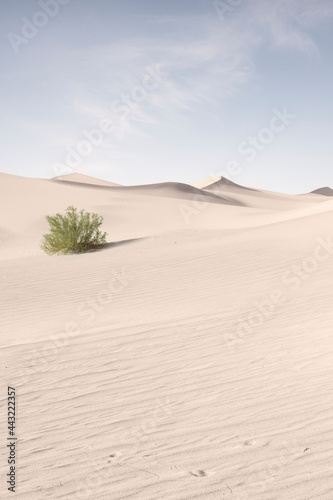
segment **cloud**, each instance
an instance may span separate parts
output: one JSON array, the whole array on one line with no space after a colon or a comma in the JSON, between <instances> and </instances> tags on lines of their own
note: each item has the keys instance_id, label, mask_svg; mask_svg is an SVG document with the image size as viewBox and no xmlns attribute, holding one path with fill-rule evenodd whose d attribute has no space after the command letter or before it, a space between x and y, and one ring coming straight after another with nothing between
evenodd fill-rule
<instances>
[{"instance_id":1,"label":"cloud","mask_svg":"<svg viewBox=\"0 0 333 500\"><path fill-rule=\"evenodd\" d=\"M64 131L53 125L45 127L30 126L29 133L40 138L43 131L45 138L52 137L53 144L59 147L59 161L65 154L62 147L73 145L83 139L82 130L94 128L102 118L114 118L112 103L123 96L130 96L134 88L141 85L148 66L153 67L157 65L168 75L156 90L147 93L147 98L133 108L126 123L117 122L118 130L114 143L106 141L94 159L97 165L100 157L101 165L97 168L106 169L107 159L120 163L128 158L124 154L134 142L160 136L167 130L184 130L195 122L197 127L200 120L208 122L223 117L224 108L256 75L256 50L292 51L296 58L300 54L310 57L320 57L320 50L316 42L316 31L333 18L333 2L326 0L251 0L236 7L221 21L211 4L205 13L194 15L133 16L141 19L146 24L144 32L134 29L106 43L64 46L61 51L58 46L31 45L24 71L25 81L30 70L33 76L39 67L43 74L43 90L40 94L45 106L52 101L52 92L65 96L59 120L63 125ZM91 168L92 161L87 159L85 168ZM38 61L38 66L30 62L34 58ZM19 81L22 75L15 75L15 80ZM50 93L43 91L49 87ZM57 82L56 90L52 85Z\"/></svg>"},{"instance_id":2,"label":"cloud","mask_svg":"<svg viewBox=\"0 0 333 500\"><path fill-rule=\"evenodd\" d=\"M81 91L72 106L88 119L97 119L105 114L112 101L124 94L130 93L134 86L139 85L147 65L158 64L170 75L156 93L152 92L139 108L132 113L132 123L156 123L159 114L161 119L167 120L169 116L188 117L199 112L218 114L227 99L234 95L255 76L255 61L256 49L260 48L280 50L292 50L310 57L320 57L320 51L311 33L333 16L333 4L325 0L273 0L269 2L262 0L254 0L243 4L230 13L225 21L220 22L213 9L205 15L188 17L162 16L138 16L151 24L172 25L174 36L170 37L170 29L161 28L161 32L158 37L135 36L112 43L76 51L75 60L84 61L85 67L89 67L93 82L87 84L87 92ZM92 85L96 86L93 100L90 89Z\"/></svg>"},{"instance_id":3,"label":"cloud","mask_svg":"<svg viewBox=\"0 0 333 500\"><path fill-rule=\"evenodd\" d=\"M87 94L82 94L73 101L73 107L88 118L102 116L109 107L112 101L130 93L134 87L140 84L147 67L157 65L169 75L156 91L150 93L147 99L138 110L132 113L133 121L138 112L142 118L137 117L139 122L145 115L145 121L149 121L147 115L153 104L155 118L158 113L165 115L174 114L196 113L205 106L213 110L251 78L251 63L249 55L253 42L251 34L245 39L234 29L221 30L219 25L209 19L199 37L196 29L182 30L182 37L171 40L161 37L157 40L146 38L133 39L88 49L76 54L76 60L85 61L85 65L90 67L99 92L95 91L95 98L92 102L88 87ZM201 20L197 20L197 24L201 24Z\"/></svg>"},{"instance_id":4,"label":"cloud","mask_svg":"<svg viewBox=\"0 0 333 500\"><path fill-rule=\"evenodd\" d=\"M332 20L333 14L333 5L331 1L325 0L271 0L269 3L262 0L254 0L245 10L250 25L260 30L261 44L268 41L277 49L289 50L292 49L311 57L320 57L320 50L314 39L311 35L311 31L317 29L327 22Z\"/></svg>"},{"instance_id":5,"label":"cloud","mask_svg":"<svg viewBox=\"0 0 333 500\"><path fill-rule=\"evenodd\" d=\"M73 146L80 138L82 129L95 127L102 118L110 118L116 121L117 132L107 139L94 158L96 167L106 169L107 159L115 166L127 161L126 151L139 141L148 141L163 130L183 130L201 115L204 120L220 119L224 108L230 98L234 98L242 87L246 86L256 74L255 58L257 49L291 50L309 57L319 57L320 52L311 34L333 14L333 6L324 0L316 2L309 0L254 0L234 9L222 23L212 8L209 15L176 18L172 16L142 16L147 24L161 24L161 31L158 37L142 36L134 33L115 42L69 50L65 57L67 61L66 66L71 69L69 74L72 111L83 125L73 132ZM112 109L112 103L116 100L131 95L134 88L141 85L147 66L157 66L169 76L140 103L131 109L130 117L124 122L116 118ZM173 36L169 36L171 25Z\"/></svg>"}]
</instances>

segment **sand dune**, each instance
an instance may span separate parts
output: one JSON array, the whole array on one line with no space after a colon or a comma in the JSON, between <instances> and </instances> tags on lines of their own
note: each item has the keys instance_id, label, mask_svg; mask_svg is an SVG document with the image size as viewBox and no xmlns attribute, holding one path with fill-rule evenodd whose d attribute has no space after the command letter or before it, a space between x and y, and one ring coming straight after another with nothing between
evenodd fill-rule
<instances>
[{"instance_id":1,"label":"sand dune","mask_svg":"<svg viewBox=\"0 0 333 500\"><path fill-rule=\"evenodd\" d=\"M87 184L103 186L119 186L119 184L114 183L100 179L97 179L93 177L81 174L75 173L73 174L69 174L52 178L53 181L60 181L73 182L81 184Z\"/></svg>"},{"instance_id":2,"label":"sand dune","mask_svg":"<svg viewBox=\"0 0 333 500\"><path fill-rule=\"evenodd\" d=\"M196 186L176 183L126 187L84 180L79 176L54 180L31 179L1 174L0 266L1 274L1 371L4 400L7 383L15 387L19 396L18 417L19 459L18 500L73 499L125 500L210 500L224 498L271 500L331 499L332 474L330 459L333 449L331 396L333 353L332 335L333 201L321 193L291 196L229 184L220 179L206 180ZM104 215L109 244L101 251L79 255L49 257L41 252L38 241L47 229L45 215L63 211L70 204Z\"/></svg>"},{"instance_id":3,"label":"sand dune","mask_svg":"<svg viewBox=\"0 0 333 500\"><path fill-rule=\"evenodd\" d=\"M231 180L221 176L215 176L213 177L209 177L202 180L197 181L191 185L195 187L202 189L208 189L221 188L221 190L228 188L235 188L239 190L258 191L254 189L242 186L231 181Z\"/></svg>"},{"instance_id":4,"label":"sand dune","mask_svg":"<svg viewBox=\"0 0 333 500\"><path fill-rule=\"evenodd\" d=\"M331 188L327 187L323 187L315 190L311 193L318 194L325 196L333 196L333 190Z\"/></svg>"},{"instance_id":5,"label":"sand dune","mask_svg":"<svg viewBox=\"0 0 333 500\"><path fill-rule=\"evenodd\" d=\"M236 202L240 199L245 206L256 208L266 208L270 210L288 210L297 209L301 203L307 204L310 206L314 203L324 201L319 198L316 198L312 193L298 197L299 196L288 195L250 188L239 185L223 177L216 177L199 182L205 191L217 194L222 193L227 194Z\"/></svg>"}]
</instances>

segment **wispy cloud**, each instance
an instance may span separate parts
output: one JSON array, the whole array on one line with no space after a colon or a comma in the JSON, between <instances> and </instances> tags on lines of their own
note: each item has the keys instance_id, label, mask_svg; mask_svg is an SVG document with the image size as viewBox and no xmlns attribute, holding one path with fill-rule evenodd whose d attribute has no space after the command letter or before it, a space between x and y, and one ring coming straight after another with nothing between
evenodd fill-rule
<instances>
[{"instance_id":1,"label":"wispy cloud","mask_svg":"<svg viewBox=\"0 0 333 500\"><path fill-rule=\"evenodd\" d=\"M83 91L73 105L89 119L93 117L97 119L104 114L108 104L107 99L117 98L119 94L128 92L139 79L147 64L158 63L170 75L156 94L152 93L142 109L135 110L132 121L154 123L159 113L163 114L163 119L170 114L185 114L190 115L204 109L206 113L219 112L224 101L235 94L255 76L255 56L257 47L270 47L279 50L292 49L308 56L319 56L320 52L310 32L333 16L333 4L325 0L273 0L269 2L261 0L254 0L241 9L236 9L226 22L220 23L213 11L205 16L188 18L171 16L141 16L147 23L174 24L176 36L171 39L168 31L155 39L143 37L123 40L116 43L93 47L77 53L76 57L90 67L100 91L100 95L92 103L88 84L86 96ZM96 75L102 75L99 84ZM106 90L107 82L111 82Z\"/></svg>"},{"instance_id":2,"label":"wispy cloud","mask_svg":"<svg viewBox=\"0 0 333 500\"><path fill-rule=\"evenodd\" d=\"M239 34L232 30L220 30L220 26L207 22L207 29L200 37L188 36L181 40L167 40L135 39L83 51L77 56L98 73L98 67L104 60L103 85L107 79L111 82L107 92L100 92L101 100L92 103L88 87L86 96L82 94L72 103L80 113L86 114L87 118L104 114L108 104L106 99L109 95L109 102L130 91L138 82L147 65L158 64L168 76L157 92L152 92L144 106L144 113L147 119L149 105L155 117L159 113L187 113L196 112L203 105L219 106L223 100L237 91L239 87L248 81L251 76L251 62L249 56L251 45L248 37L242 40ZM136 112L143 116L143 111L138 110L132 114L134 121Z\"/></svg>"},{"instance_id":3,"label":"wispy cloud","mask_svg":"<svg viewBox=\"0 0 333 500\"><path fill-rule=\"evenodd\" d=\"M333 5L331 1L327 0L271 0L269 3L262 0L254 0L251 4L247 6L246 15L249 16L249 22L255 29L259 29L261 34L261 43L270 42L278 49L293 49L310 56L320 57L320 51L311 33L311 31L332 20L333 16Z\"/></svg>"},{"instance_id":4,"label":"wispy cloud","mask_svg":"<svg viewBox=\"0 0 333 500\"><path fill-rule=\"evenodd\" d=\"M277 52L287 52L295 57L307 57L311 63L321 56L316 34L333 16L333 2L329 0L253 0L242 2L221 21L211 2L197 2L206 6L200 10L179 8L175 1L169 9L154 9L162 15L141 15L142 9L133 9L130 15L120 14L121 27L116 34L111 29L110 36L94 36L80 39L79 26L74 23L73 38L47 43L50 32L44 31L46 43L31 43L17 66L13 66L10 75L12 88L22 81L30 94L4 107L4 111L17 120L19 129L35 144L39 144L38 153L44 148L43 163L49 152L59 148L59 154L49 161L61 161L65 149L75 145L83 139L82 130L94 128L104 118L113 118L112 102L124 98L137 86L141 85L147 66L158 66L168 75L159 87L133 108L129 120L119 126L114 145L106 139L93 160L105 167L107 160L126 163L126 151L150 138L149 148L175 132L191 128L199 137L203 121L210 129L205 131L208 147L216 122L223 128L224 137L227 137L224 121L228 121L239 94L250 110L253 104L246 100L247 85L251 96L251 81L260 82L261 75L269 79L270 64L281 63L281 58L273 59ZM95 12L94 27L104 26L101 12ZM257 57L259 53L268 64L264 67ZM85 166L93 164L92 157L84 160ZM36 124L31 122L31 116L36 116ZM105 12L111 13L105 6Z\"/></svg>"},{"instance_id":5,"label":"wispy cloud","mask_svg":"<svg viewBox=\"0 0 333 500\"><path fill-rule=\"evenodd\" d=\"M130 119L123 123L118 123L115 139L107 139L98 153L104 169L107 156L113 164L117 164L124 159L123 151L131 147L132 140L148 139L155 136L157 126L176 130L191 123L192 119L200 114L205 117L219 118L228 99L236 96L240 89L256 76L256 50L260 48L280 50L290 49L310 57L321 55L311 32L327 20L333 13L333 7L325 0L314 2L310 0L274 0L270 1L254 0L237 9L223 24L213 10L204 16L177 17L173 16L139 16L145 23L167 25L167 29L162 28L159 37L134 36L106 44L77 49L69 53L67 66L76 65L78 75L85 73L84 85L81 80L76 87L71 73L71 87L75 93L72 102L73 113L77 113L88 128L106 117L112 118L112 102L130 93L140 82L147 66L157 64L168 76L155 92L150 92L145 100L132 109ZM175 33L170 38L170 25Z\"/></svg>"}]
</instances>

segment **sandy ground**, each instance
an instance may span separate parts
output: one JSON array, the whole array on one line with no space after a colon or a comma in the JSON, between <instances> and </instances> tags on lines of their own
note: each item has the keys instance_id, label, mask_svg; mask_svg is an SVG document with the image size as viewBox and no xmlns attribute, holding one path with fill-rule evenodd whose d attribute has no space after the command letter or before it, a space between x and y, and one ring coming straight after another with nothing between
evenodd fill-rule
<instances>
[{"instance_id":1,"label":"sandy ground","mask_svg":"<svg viewBox=\"0 0 333 500\"><path fill-rule=\"evenodd\" d=\"M7 384L17 389L18 470L16 500L74 499L132 500L295 499L333 499L333 307L333 201L330 191L294 196L249 189L215 178L191 185L172 183L125 187L75 174L49 181L0 174L1 369L1 468L2 474L1 499L13 494L7 491ZM39 247L42 234L49 231L45 216L64 211L69 204L103 215L109 243L103 250L82 255L46 256Z\"/></svg>"}]
</instances>

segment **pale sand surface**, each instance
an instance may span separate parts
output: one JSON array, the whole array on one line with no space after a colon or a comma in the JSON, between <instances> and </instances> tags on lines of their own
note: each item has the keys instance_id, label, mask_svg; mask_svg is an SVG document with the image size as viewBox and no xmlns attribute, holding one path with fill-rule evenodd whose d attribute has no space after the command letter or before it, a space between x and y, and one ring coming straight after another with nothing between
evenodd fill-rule
<instances>
[{"instance_id":1,"label":"pale sand surface","mask_svg":"<svg viewBox=\"0 0 333 500\"><path fill-rule=\"evenodd\" d=\"M47 181L0 174L1 370L1 410L2 440L6 443L6 384L16 387L18 398L18 485L15 499L183 500L248 499L333 499L333 322L332 292L333 252L321 242L333 237L333 198L320 194L293 196L249 189L211 178L193 186L171 182L158 185L125 187L76 175ZM104 215L109 245L102 250L81 255L46 256L39 247L42 234L49 230L44 216L64 211L69 204ZM2 478L7 472L5 445L0 447ZM10 497L3 480L1 498ZM280 296L280 302L273 304L271 296Z\"/></svg>"}]
</instances>

